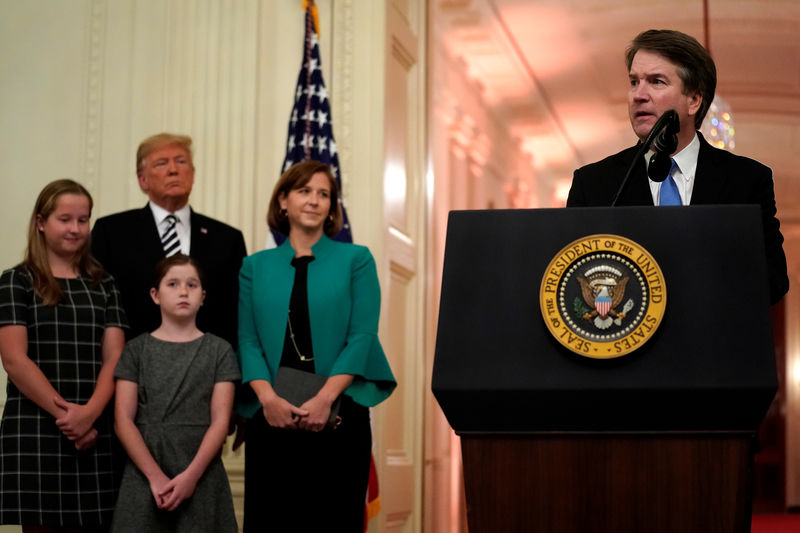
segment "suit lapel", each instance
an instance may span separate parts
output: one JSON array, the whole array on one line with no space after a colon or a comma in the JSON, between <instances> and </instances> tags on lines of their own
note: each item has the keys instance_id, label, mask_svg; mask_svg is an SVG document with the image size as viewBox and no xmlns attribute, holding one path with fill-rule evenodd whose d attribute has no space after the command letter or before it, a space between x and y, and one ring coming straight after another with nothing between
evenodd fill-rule
<instances>
[{"instance_id":1,"label":"suit lapel","mask_svg":"<svg viewBox=\"0 0 800 533\"><path fill-rule=\"evenodd\" d=\"M628 183L625 190L619 200L618 205L631 206L653 206L652 194L650 189L644 157L640 157L636 162ZM623 159L625 165L617 171L621 173L620 182L622 178L630 165L632 160L639 148L638 144L629 149L629 153Z\"/></svg>"},{"instance_id":2,"label":"suit lapel","mask_svg":"<svg viewBox=\"0 0 800 533\"><path fill-rule=\"evenodd\" d=\"M145 207L139 211L139 227L143 231L136 231L131 233L140 236L140 250L157 261L164 255L161 243L159 231L154 218L153 213L149 205L145 205Z\"/></svg>"},{"instance_id":3,"label":"suit lapel","mask_svg":"<svg viewBox=\"0 0 800 533\"><path fill-rule=\"evenodd\" d=\"M214 236L209 233L209 229L200 216L195 213L193 209L190 209L191 240L190 245L190 254L194 257L199 258L202 265L207 255L213 248L210 243L214 242Z\"/></svg>"},{"instance_id":4,"label":"suit lapel","mask_svg":"<svg viewBox=\"0 0 800 533\"><path fill-rule=\"evenodd\" d=\"M654 205L645 163L644 158L640 157L636 163L631 178L631 205Z\"/></svg>"},{"instance_id":5,"label":"suit lapel","mask_svg":"<svg viewBox=\"0 0 800 533\"><path fill-rule=\"evenodd\" d=\"M700 145L695 176L695 180L690 205L712 204L718 202L719 192L723 187L727 178L726 172L720 169L721 164L714 148L698 133Z\"/></svg>"}]
</instances>

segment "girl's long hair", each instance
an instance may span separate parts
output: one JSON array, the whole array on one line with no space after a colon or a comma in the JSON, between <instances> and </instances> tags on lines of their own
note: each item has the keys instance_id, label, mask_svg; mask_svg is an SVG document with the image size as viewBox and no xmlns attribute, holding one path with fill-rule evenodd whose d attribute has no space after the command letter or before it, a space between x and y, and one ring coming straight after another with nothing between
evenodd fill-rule
<instances>
[{"instance_id":1,"label":"girl's long hair","mask_svg":"<svg viewBox=\"0 0 800 533\"><path fill-rule=\"evenodd\" d=\"M29 222L27 246L22 264L27 270L31 277L34 291L43 301L45 305L55 305L59 303L63 294L61 286L53 275L48 261L47 248L44 233L38 229L38 219L45 220L55 211L58 198L64 194L73 194L86 197L89 202L90 214L93 206L93 200L88 190L75 181L68 179L60 179L52 182L43 188L37 199ZM85 244L73 257L73 264L80 273L89 277L93 286L100 283L104 275L104 270L96 260L90 254L90 237Z\"/></svg>"}]
</instances>

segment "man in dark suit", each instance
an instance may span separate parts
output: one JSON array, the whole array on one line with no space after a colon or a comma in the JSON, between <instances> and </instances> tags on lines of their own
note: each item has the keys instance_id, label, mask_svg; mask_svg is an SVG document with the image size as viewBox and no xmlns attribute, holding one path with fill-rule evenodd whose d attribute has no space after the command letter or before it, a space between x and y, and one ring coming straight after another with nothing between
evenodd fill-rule
<instances>
[{"instance_id":1,"label":"man in dark suit","mask_svg":"<svg viewBox=\"0 0 800 533\"><path fill-rule=\"evenodd\" d=\"M712 147L698 131L714 97L716 82L716 69L710 54L691 36L673 30L648 30L638 35L627 50L626 61L629 73L628 110L632 128L642 143L660 116L669 109L677 111L680 123L677 149L672 155L674 164L667 179L661 183L648 179L647 167L651 151L634 163L638 145L576 170L566 206L610 206L630 166L635 165L630 180L618 199L617 205L635 206L642 205L758 204L761 208L770 290L770 300L774 305L788 290L787 266L776 211L772 173L768 167L754 160Z\"/></svg>"},{"instance_id":2,"label":"man in dark suit","mask_svg":"<svg viewBox=\"0 0 800 533\"><path fill-rule=\"evenodd\" d=\"M163 133L144 139L137 151L137 176L140 187L148 195L149 203L142 208L125 211L98 219L92 231L92 250L94 255L115 278L130 325L129 338L156 329L160 323L160 312L149 296L155 264L166 255L180 252L193 256L204 270L206 298L197 318L199 330L218 335L237 347L238 274L246 251L243 235L239 230L193 211L188 203L194 180L194 167L192 162L191 137ZM164 234L170 242L166 247L161 244ZM171 227L170 217L175 217L174 232Z\"/></svg>"}]
</instances>

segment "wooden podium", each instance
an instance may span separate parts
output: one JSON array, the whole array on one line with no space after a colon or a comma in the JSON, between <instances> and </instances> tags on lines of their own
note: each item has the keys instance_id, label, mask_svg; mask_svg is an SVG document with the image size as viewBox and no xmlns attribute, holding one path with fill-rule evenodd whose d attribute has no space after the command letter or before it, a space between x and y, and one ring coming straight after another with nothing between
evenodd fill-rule
<instances>
[{"instance_id":1,"label":"wooden podium","mask_svg":"<svg viewBox=\"0 0 800 533\"><path fill-rule=\"evenodd\" d=\"M452 212L449 220L432 389L451 425L461 437L469 532L749 532L756 431L777 389L760 218L757 205L666 208L635 207ZM539 309L539 284L549 262L565 245L584 236L601 233L623 236L645 247L661 266L667 289L667 307L662 324L653 337L637 351L616 359L598 360L578 356L560 345L546 328Z\"/></svg>"}]
</instances>

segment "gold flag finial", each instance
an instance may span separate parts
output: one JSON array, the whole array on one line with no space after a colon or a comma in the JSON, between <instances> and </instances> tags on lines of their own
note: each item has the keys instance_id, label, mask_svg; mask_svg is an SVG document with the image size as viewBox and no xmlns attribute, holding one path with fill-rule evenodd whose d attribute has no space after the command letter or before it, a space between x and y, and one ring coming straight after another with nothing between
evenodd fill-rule
<instances>
[{"instance_id":1,"label":"gold flag finial","mask_svg":"<svg viewBox=\"0 0 800 533\"><path fill-rule=\"evenodd\" d=\"M310 4L312 17L314 24L315 31L319 38L320 32L318 8L314 0L303 0L303 9L304 11L308 9Z\"/></svg>"}]
</instances>

